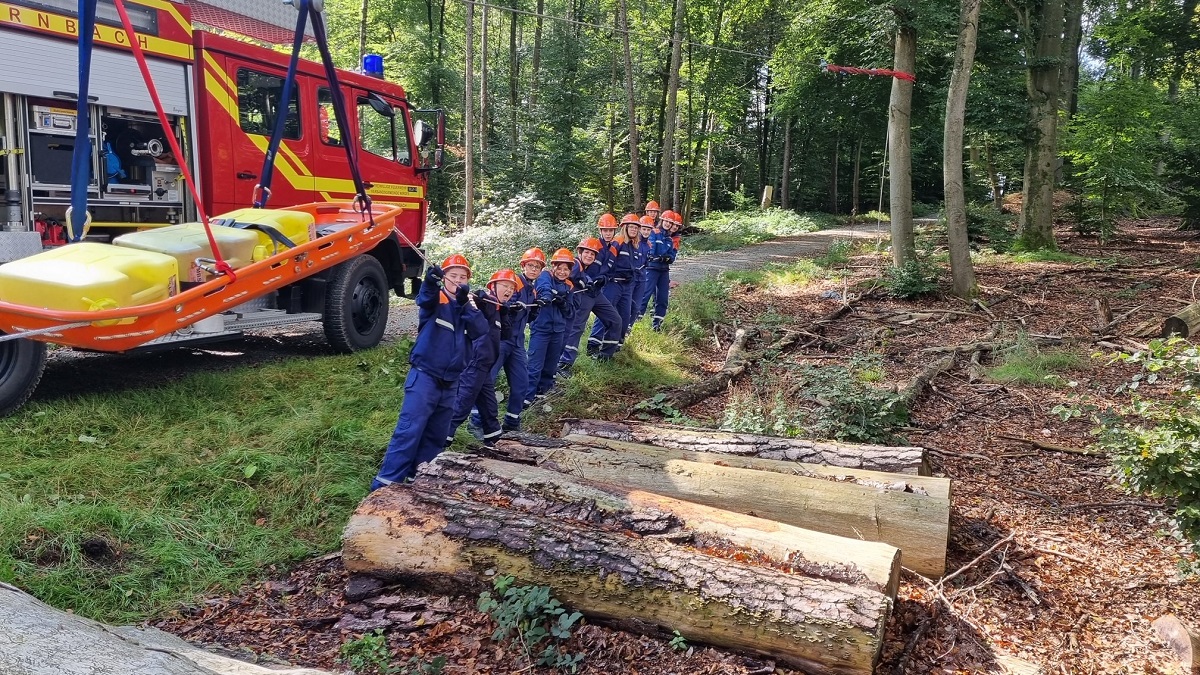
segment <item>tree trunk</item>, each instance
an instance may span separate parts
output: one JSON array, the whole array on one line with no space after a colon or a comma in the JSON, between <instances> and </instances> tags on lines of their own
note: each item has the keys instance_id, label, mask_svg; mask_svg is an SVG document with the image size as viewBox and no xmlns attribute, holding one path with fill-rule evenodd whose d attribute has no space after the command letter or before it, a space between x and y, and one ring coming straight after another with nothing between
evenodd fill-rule
<instances>
[{"instance_id":1,"label":"tree trunk","mask_svg":"<svg viewBox=\"0 0 1200 675\"><path fill-rule=\"evenodd\" d=\"M790 564L800 574L837 582L866 586L894 598L899 576L899 550L889 545L831 535L642 491L590 482L552 470L508 461L447 453L421 470L424 488L460 493L475 499L499 499L540 516L556 515L568 519L610 525L645 536L654 536L679 543L697 535L708 542L716 538L736 548L750 549L765 556L773 564Z\"/></svg>"},{"instance_id":2,"label":"tree trunk","mask_svg":"<svg viewBox=\"0 0 1200 675\"><path fill-rule=\"evenodd\" d=\"M0 673L7 675L65 675L79 673L102 675L330 675L329 671L302 668L268 668L215 653L189 644L175 636L153 628L134 626L111 627L51 607L11 585L0 583L0 616L4 617L4 630L0 632Z\"/></svg>"},{"instance_id":3,"label":"tree trunk","mask_svg":"<svg viewBox=\"0 0 1200 675\"><path fill-rule=\"evenodd\" d=\"M855 475L880 483L905 481L910 485L922 488L930 495L948 498L948 482L941 478L917 480L914 476L931 477L931 470L925 450L919 447L863 445L780 437L688 427L649 424L634 422L608 422L584 419L565 422L562 436L591 437L651 445L667 448L772 461L804 463L801 473L817 476L846 476L846 469L856 470ZM736 466L788 472L796 472L795 466L788 464L754 464ZM902 478L893 474L906 474Z\"/></svg>"},{"instance_id":4,"label":"tree trunk","mask_svg":"<svg viewBox=\"0 0 1200 675\"><path fill-rule=\"evenodd\" d=\"M1164 338L1176 335L1185 338L1200 334L1200 303L1189 305L1174 315L1165 320L1161 334Z\"/></svg>"},{"instance_id":5,"label":"tree trunk","mask_svg":"<svg viewBox=\"0 0 1200 675\"><path fill-rule=\"evenodd\" d=\"M889 150L890 158L889 177L891 232L893 263L898 268L916 260L912 207L911 140L911 109L913 82L893 77L889 107ZM914 28L902 23L896 34L894 70L906 73L915 73L916 33Z\"/></svg>"},{"instance_id":6,"label":"tree trunk","mask_svg":"<svg viewBox=\"0 0 1200 675\"><path fill-rule=\"evenodd\" d=\"M977 293L976 279L970 256L963 174L963 144L966 101L976 48L981 0L962 0L959 32L953 69L948 90L944 127L944 144L943 165L945 204L947 220L947 231L954 295L968 300Z\"/></svg>"},{"instance_id":7,"label":"tree trunk","mask_svg":"<svg viewBox=\"0 0 1200 675\"><path fill-rule=\"evenodd\" d=\"M641 490L836 535L886 543L901 548L904 566L934 578L943 574L949 527L949 499L892 490L881 490L856 484L731 466L732 457L641 446L635 452L601 449L602 444L572 444L552 448L536 447L502 439L496 446L503 452L531 457L538 465L590 481Z\"/></svg>"},{"instance_id":8,"label":"tree trunk","mask_svg":"<svg viewBox=\"0 0 1200 675\"><path fill-rule=\"evenodd\" d=\"M713 149L711 135L715 133L716 125L715 117L709 121L709 137L706 141L704 176L704 214L707 215L711 209L711 200Z\"/></svg>"},{"instance_id":9,"label":"tree trunk","mask_svg":"<svg viewBox=\"0 0 1200 675\"><path fill-rule=\"evenodd\" d=\"M489 4L483 4L481 20L480 84L479 107L479 151L478 160L481 180L486 174L487 168L488 134L490 129L489 118L491 113L489 103L488 73L489 40L488 36L489 22Z\"/></svg>"},{"instance_id":10,"label":"tree trunk","mask_svg":"<svg viewBox=\"0 0 1200 675\"><path fill-rule=\"evenodd\" d=\"M1057 118L1059 107L1060 66L1063 54L1064 0L1044 0L1036 45L1031 51L1028 46L1032 41L1032 36L1027 36L1027 91L1029 99L1029 116L1026 133L1026 157L1024 171L1022 206L1018 227L1018 236L1025 249L1056 248L1053 229L1053 196L1055 185L1057 150Z\"/></svg>"},{"instance_id":11,"label":"tree trunk","mask_svg":"<svg viewBox=\"0 0 1200 675\"><path fill-rule=\"evenodd\" d=\"M633 210L640 213L644 204L641 186L638 129L634 78L629 39L629 30L627 6L627 0L618 0L618 18L622 44L627 122L628 126L631 182L633 191Z\"/></svg>"},{"instance_id":12,"label":"tree trunk","mask_svg":"<svg viewBox=\"0 0 1200 675\"><path fill-rule=\"evenodd\" d=\"M1064 37L1063 44L1063 62L1061 72L1060 90L1065 100L1066 117L1068 121L1077 113L1080 59L1080 50L1082 38L1082 28L1083 0L1066 0Z\"/></svg>"},{"instance_id":13,"label":"tree trunk","mask_svg":"<svg viewBox=\"0 0 1200 675\"><path fill-rule=\"evenodd\" d=\"M369 0L362 0L360 8L360 22L358 34L358 59L357 66L361 69L366 51L366 36L368 24L368 18Z\"/></svg>"},{"instance_id":14,"label":"tree trunk","mask_svg":"<svg viewBox=\"0 0 1200 675\"><path fill-rule=\"evenodd\" d=\"M474 193L475 181L474 172L473 111L474 103L473 94L474 64L474 3L468 2L465 7L465 54L464 130L465 164L464 229L471 227L474 222Z\"/></svg>"},{"instance_id":15,"label":"tree trunk","mask_svg":"<svg viewBox=\"0 0 1200 675\"><path fill-rule=\"evenodd\" d=\"M791 208L790 193L790 165L792 146L791 140L792 120L790 117L784 120L784 144L782 156L780 196L780 207L786 210Z\"/></svg>"},{"instance_id":16,"label":"tree trunk","mask_svg":"<svg viewBox=\"0 0 1200 675\"><path fill-rule=\"evenodd\" d=\"M518 92L519 70L518 48L519 14L519 0L512 0L510 22L509 49L509 74L510 134L510 164L515 168L518 142L518 109L519 103Z\"/></svg>"},{"instance_id":17,"label":"tree trunk","mask_svg":"<svg viewBox=\"0 0 1200 675\"><path fill-rule=\"evenodd\" d=\"M863 137L859 136L856 146L853 173L852 182L850 215L854 216L858 215L860 202L860 189L861 159L863 144Z\"/></svg>"},{"instance_id":18,"label":"tree trunk","mask_svg":"<svg viewBox=\"0 0 1200 675\"><path fill-rule=\"evenodd\" d=\"M672 173L671 166L674 155L674 141L677 112L677 99L679 84L679 74L681 63L682 32L685 7L684 0L675 0L674 23L666 99L666 108L664 113L661 164L659 171L658 200L663 208L674 208L675 204L671 201Z\"/></svg>"},{"instance_id":19,"label":"tree trunk","mask_svg":"<svg viewBox=\"0 0 1200 675\"><path fill-rule=\"evenodd\" d=\"M990 139L985 139L984 154L985 159L987 176L993 195L993 205L997 212L1003 212L1003 191L995 164L991 146Z\"/></svg>"},{"instance_id":20,"label":"tree trunk","mask_svg":"<svg viewBox=\"0 0 1200 675\"><path fill-rule=\"evenodd\" d=\"M838 170L840 162L839 156L840 146L840 129L835 136L830 176L829 201L830 212L834 215L838 215L839 211L839 201L838 190L839 174Z\"/></svg>"},{"instance_id":21,"label":"tree trunk","mask_svg":"<svg viewBox=\"0 0 1200 675\"><path fill-rule=\"evenodd\" d=\"M348 570L444 588L449 584L461 593L462 582L488 583L495 574L515 576L518 584L547 585L558 599L590 616L676 630L689 640L765 655L814 673L871 673L880 653L890 602L884 594L862 587L809 578L766 567L716 557L657 538L634 536L554 513L544 515L449 495L443 488L427 489L418 483L375 491L361 504L345 529L343 558Z\"/></svg>"}]
</instances>

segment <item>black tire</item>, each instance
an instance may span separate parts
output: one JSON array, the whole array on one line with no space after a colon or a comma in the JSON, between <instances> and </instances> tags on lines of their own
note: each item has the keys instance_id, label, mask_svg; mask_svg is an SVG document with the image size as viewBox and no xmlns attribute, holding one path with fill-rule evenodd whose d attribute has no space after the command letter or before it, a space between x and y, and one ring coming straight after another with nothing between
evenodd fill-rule
<instances>
[{"instance_id":1,"label":"black tire","mask_svg":"<svg viewBox=\"0 0 1200 675\"><path fill-rule=\"evenodd\" d=\"M46 364L47 348L45 343L26 339L19 339L0 342L0 417L7 416L15 411L26 402L40 381Z\"/></svg>"},{"instance_id":2,"label":"black tire","mask_svg":"<svg viewBox=\"0 0 1200 675\"><path fill-rule=\"evenodd\" d=\"M379 344L385 331L388 319L389 301L389 286L384 268L376 258L363 253L335 267L326 289L323 325L328 342L336 350L343 353L349 353L373 347Z\"/></svg>"}]
</instances>

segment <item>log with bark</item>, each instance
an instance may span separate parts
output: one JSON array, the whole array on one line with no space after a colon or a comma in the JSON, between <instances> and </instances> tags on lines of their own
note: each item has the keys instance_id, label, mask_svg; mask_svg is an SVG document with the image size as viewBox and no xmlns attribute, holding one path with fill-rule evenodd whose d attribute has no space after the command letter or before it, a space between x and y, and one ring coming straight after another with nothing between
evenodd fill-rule
<instances>
[{"instance_id":1,"label":"log with bark","mask_svg":"<svg viewBox=\"0 0 1200 675\"><path fill-rule=\"evenodd\" d=\"M497 443L498 451L512 456L531 458L537 465L586 480L645 491L840 536L887 543L901 549L905 566L926 576L937 577L943 573L949 530L949 499L776 472L730 466L735 458L639 445L636 451L615 451L598 443L586 444L567 442L559 447L537 447L505 439Z\"/></svg>"},{"instance_id":2,"label":"log with bark","mask_svg":"<svg viewBox=\"0 0 1200 675\"><path fill-rule=\"evenodd\" d=\"M1184 672L1190 675L1200 675L1200 638L1191 631L1174 614L1166 614L1154 621L1152 625L1160 637L1176 655L1180 662Z\"/></svg>"},{"instance_id":3,"label":"log with bark","mask_svg":"<svg viewBox=\"0 0 1200 675\"><path fill-rule=\"evenodd\" d=\"M828 441L816 441L664 425L652 425L635 422L613 422L585 419L567 421L564 426L563 435L591 436L694 451L757 457L762 459L783 460L872 471L930 476L931 472L925 450L918 447L897 447L835 443Z\"/></svg>"},{"instance_id":4,"label":"log with bark","mask_svg":"<svg viewBox=\"0 0 1200 675\"><path fill-rule=\"evenodd\" d=\"M328 671L303 668L285 669L264 667L213 653L191 645L174 636L155 629L129 626L113 627L55 609L12 586L0 582L0 616L4 616L4 628L0 632L0 674L14 675L329 675Z\"/></svg>"},{"instance_id":5,"label":"log with bark","mask_svg":"<svg viewBox=\"0 0 1200 675\"><path fill-rule=\"evenodd\" d=\"M1166 319L1163 326L1161 334L1164 338L1176 335L1187 338L1200 331L1200 302L1188 306Z\"/></svg>"},{"instance_id":6,"label":"log with bark","mask_svg":"<svg viewBox=\"0 0 1200 675\"><path fill-rule=\"evenodd\" d=\"M812 673L871 673L878 658L890 605L889 597L870 588L797 575L776 568L716 556L660 538L641 536L587 512L586 503L569 507L576 513L536 513L495 495L486 501L473 499L465 491L455 493L423 473L413 484L390 486L372 493L357 509L344 532L344 560L348 570L438 588L484 585L493 575L511 575L521 584L547 585L558 599L589 616L678 632L689 640L760 654Z\"/></svg>"}]
</instances>

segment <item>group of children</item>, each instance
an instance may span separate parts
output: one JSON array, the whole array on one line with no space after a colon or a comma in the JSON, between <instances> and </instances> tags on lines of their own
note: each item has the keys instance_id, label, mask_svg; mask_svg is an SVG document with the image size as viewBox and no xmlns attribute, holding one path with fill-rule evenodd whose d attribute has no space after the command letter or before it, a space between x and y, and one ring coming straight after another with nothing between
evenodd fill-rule
<instances>
[{"instance_id":1,"label":"group of children","mask_svg":"<svg viewBox=\"0 0 1200 675\"><path fill-rule=\"evenodd\" d=\"M504 431L519 430L522 410L550 391L557 377L569 376L590 314L597 318L587 341L586 353L600 361L611 360L653 299L652 329L660 331L668 308L670 284L669 270L678 252L682 217L670 210L660 212L657 202L649 201L643 217L628 213L619 221L610 213L603 214L597 223L599 237L583 238L574 251L560 247L548 260L539 248L528 249L519 262L520 274L505 268L492 275L484 289L470 292L471 267L463 255L451 255L439 266L430 265L416 299L419 312L417 340L412 350L401 411L381 468L370 489L412 479L418 466L435 458L453 439L455 430L470 416L485 444L491 444ZM504 418L501 422L493 383L503 367L510 387ZM526 326L531 336L526 349Z\"/></svg>"}]
</instances>

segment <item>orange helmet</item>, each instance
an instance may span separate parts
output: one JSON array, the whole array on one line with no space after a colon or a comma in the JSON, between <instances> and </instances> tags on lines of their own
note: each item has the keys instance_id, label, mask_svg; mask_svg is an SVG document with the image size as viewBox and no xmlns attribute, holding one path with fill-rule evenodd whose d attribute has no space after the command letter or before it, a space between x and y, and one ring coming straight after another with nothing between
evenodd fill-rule
<instances>
[{"instance_id":1,"label":"orange helmet","mask_svg":"<svg viewBox=\"0 0 1200 675\"><path fill-rule=\"evenodd\" d=\"M488 288L495 291L494 284L501 281L512 283L517 291L520 289L522 284L517 274L512 269L501 269L492 274L487 284Z\"/></svg>"},{"instance_id":2,"label":"orange helmet","mask_svg":"<svg viewBox=\"0 0 1200 675\"><path fill-rule=\"evenodd\" d=\"M440 265L443 271L447 271L452 268L457 267L466 270L468 277L471 275L470 265L467 259L461 254L452 254L443 261Z\"/></svg>"},{"instance_id":3,"label":"orange helmet","mask_svg":"<svg viewBox=\"0 0 1200 675\"><path fill-rule=\"evenodd\" d=\"M647 213L651 211L655 212L656 214L662 212L659 205L655 200L651 200L647 202L644 211Z\"/></svg>"},{"instance_id":4,"label":"orange helmet","mask_svg":"<svg viewBox=\"0 0 1200 675\"><path fill-rule=\"evenodd\" d=\"M682 225L682 218L679 214L672 210L666 210L660 214L660 219L665 222L669 222L678 225Z\"/></svg>"},{"instance_id":5,"label":"orange helmet","mask_svg":"<svg viewBox=\"0 0 1200 675\"><path fill-rule=\"evenodd\" d=\"M656 219L653 216L645 215L640 218L639 223L641 226L645 226L654 227Z\"/></svg>"},{"instance_id":6,"label":"orange helmet","mask_svg":"<svg viewBox=\"0 0 1200 675\"><path fill-rule=\"evenodd\" d=\"M597 225L597 229L611 229L615 230L618 229L618 224L616 218L610 213L605 213L600 216Z\"/></svg>"},{"instance_id":7,"label":"orange helmet","mask_svg":"<svg viewBox=\"0 0 1200 675\"><path fill-rule=\"evenodd\" d=\"M546 264L546 258L544 252L539 248L535 247L525 251L520 260L520 265L523 265L528 262L539 262L544 268Z\"/></svg>"},{"instance_id":8,"label":"orange helmet","mask_svg":"<svg viewBox=\"0 0 1200 675\"><path fill-rule=\"evenodd\" d=\"M559 248L553 255L550 261L553 264L563 263L571 265L575 262L574 256L570 250L566 248Z\"/></svg>"},{"instance_id":9,"label":"orange helmet","mask_svg":"<svg viewBox=\"0 0 1200 675\"><path fill-rule=\"evenodd\" d=\"M634 213L626 213L622 218L619 225L634 224L639 224L640 219L638 215Z\"/></svg>"},{"instance_id":10,"label":"orange helmet","mask_svg":"<svg viewBox=\"0 0 1200 675\"><path fill-rule=\"evenodd\" d=\"M580 241L577 247L577 250L589 250L599 255L603 245L598 238L590 237Z\"/></svg>"}]
</instances>

